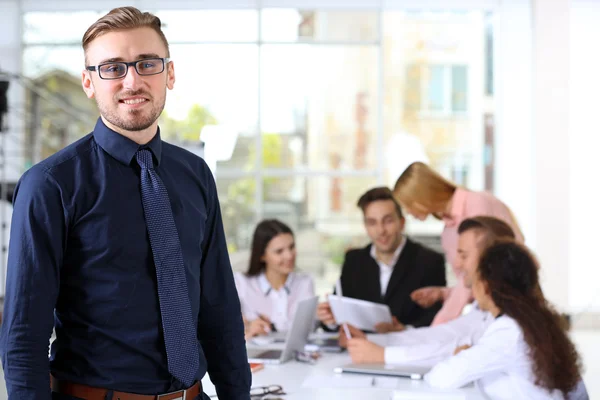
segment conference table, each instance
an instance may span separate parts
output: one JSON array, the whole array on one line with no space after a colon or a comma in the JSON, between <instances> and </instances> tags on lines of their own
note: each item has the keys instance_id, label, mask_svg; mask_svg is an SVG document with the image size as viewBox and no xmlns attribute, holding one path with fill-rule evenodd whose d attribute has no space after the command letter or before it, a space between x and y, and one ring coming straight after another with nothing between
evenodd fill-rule
<instances>
[{"instance_id":1,"label":"conference table","mask_svg":"<svg viewBox=\"0 0 600 400\"><path fill-rule=\"evenodd\" d=\"M282 387L286 395L274 395L265 397L265 399L302 400L310 399L315 400L397 400L420 399L435 400L439 399L460 400L476 400L485 398L479 390L473 386L452 390L443 390L431 388L425 381L406 378L384 377L380 376L334 372L334 368L350 363L351 359L347 352L335 353L325 353L313 364L291 360L279 365L265 364L264 369L252 373L252 387L278 385ZM205 391L212 399L216 399L215 388L206 375L202 381Z\"/></svg>"}]
</instances>

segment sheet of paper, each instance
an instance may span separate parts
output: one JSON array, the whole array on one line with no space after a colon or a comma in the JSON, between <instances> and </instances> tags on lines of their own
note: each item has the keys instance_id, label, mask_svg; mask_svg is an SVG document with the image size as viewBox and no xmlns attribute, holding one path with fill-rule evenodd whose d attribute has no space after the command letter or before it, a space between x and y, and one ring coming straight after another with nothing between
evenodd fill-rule
<instances>
[{"instance_id":1,"label":"sheet of paper","mask_svg":"<svg viewBox=\"0 0 600 400\"><path fill-rule=\"evenodd\" d=\"M377 324L381 322L392 322L392 318L390 310L387 305L334 295L329 295L328 300L334 316L338 324L347 323L362 330L367 330L374 331Z\"/></svg>"},{"instance_id":2,"label":"sheet of paper","mask_svg":"<svg viewBox=\"0 0 600 400\"><path fill-rule=\"evenodd\" d=\"M420 392L408 390L395 390L391 398L393 400L450 400L467 400L467 394L459 392L458 390L454 391L444 391L436 392L434 391Z\"/></svg>"},{"instance_id":3,"label":"sheet of paper","mask_svg":"<svg viewBox=\"0 0 600 400\"><path fill-rule=\"evenodd\" d=\"M333 376L326 376L320 375L310 376L305 379L302 386L306 388L365 388L394 389L397 387L398 381L399 378L364 376L360 376L353 374L337 374Z\"/></svg>"},{"instance_id":4,"label":"sheet of paper","mask_svg":"<svg viewBox=\"0 0 600 400\"><path fill-rule=\"evenodd\" d=\"M373 377L373 386L377 388L388 389L395 389L398 385L398 380L401 378L387 377Z\"/></svg>"}]
</instances>

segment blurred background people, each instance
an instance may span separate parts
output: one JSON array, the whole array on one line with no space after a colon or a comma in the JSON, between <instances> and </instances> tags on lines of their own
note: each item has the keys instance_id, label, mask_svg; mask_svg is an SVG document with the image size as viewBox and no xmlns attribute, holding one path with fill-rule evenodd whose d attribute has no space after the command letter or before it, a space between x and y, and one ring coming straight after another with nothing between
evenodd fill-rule
<instances>
[{"instance_id":1,"label":"blurred background people","mask_svg":"<svg viewBox=\"0 0 600 400\"><path fill-rule=\"evenodd\" d=\"M473 278L473 294L480 308L490 314L494 319L483 335L472 347L467 345L456 349L456 355L438 364L424 377L431 386L441 388L457 388L474 381L490 399L559 399L568 398L571 391L576 388L581 379L581 364L578 352L566 333L564 321L543 296L539 283L537 262L525 247L514 242L506 242L493 245L483 254Z\"/></svg>"},{"instance_id":2,"label":"blurred background people","mask_svg":"<svg viewBox=\"0 0 600 400\"><path fill-rule=\"evenodd\" d=\"M481 336L492 320L488 314L475 305L469 312L449 322L431 327L426 327L381 335L366 335L356 328L349 326L353 338L349 342L344 335L340 335L340 343L341 347L347 347L353 362L358 363L375 363L398 364L418 362L433 365L451 355L459 343L471 343ZM473 275L477 268L481 253L496 241L500 239L512 240L515 236L510 226L497 218L484 216L465 219L458 228L459 236L456 265L464 276L465 284L470 289Z\"/></svg>"},{"instance_id":3,"label":"blurred background people","mask_svg":"<svg viewBox=\"0 0 600 400\"><path fill-rule=\"evenodd\" d=\"M234 274L237 289L246 326L246 338L269 333L273 331L284 332L289 328L298 303L303 300L314 296L314 287L313 280L309 275L295 271L296 265L296 246L293 232L287 225L276 219L268 219L259 223L255 229L253 236L251 253L248 270L244 273L239 272Z\"/></svg>"},{"instance_id":4,"label":"blurred background people","mask_svg":"<svg viewBox=\"0 0 600 400\"><path fill-rule=\"evenodd\" d=\"M450 263L457 278L457 285L453 288L428 288L417 291L412 295L413 300L425 307L443 300L443 306L433 320L432 325L447 322L459 316L464 308L472 299L471 291L465 287L462 277L456 267L456 258L458 238L457 228L465 218L476 216L492 216L504 221L512 228L517 241L523 242L523 235L516 220L511 211L504 203L489 193L471 191L456 185L446 179L426 164L419 162L414 162L399 177L394 188L394 195L405 211L423 222L430 214L443 221L445 226L441 235L441 240L446 259Z\"/></svg>"},{"instance_id":5,"label":"blurred background people","mask_svg":"<svg viewBox=\"0 0 600 400\"><path fill-rule=\"evenodd\" d=\"M364 227L372 243L363 248L351 250L346 253L341 274L335 293L344 296L388 305L394 318L394 323L381 323L376 327L378 332L401 331L408 325L417 327L428 326L441 306L424 308L411 300L410 295L416 289L428 286L446 286L444 259L442 255L407 238L403 233L405 221L401 208L394 198L390 189L386 187L376 187L365 192L359 199L357 205L362 210ZM318 318L330 328L335 328L336 322L328 303L324 302L318 306Z\"/></svg>"}]
</instances>

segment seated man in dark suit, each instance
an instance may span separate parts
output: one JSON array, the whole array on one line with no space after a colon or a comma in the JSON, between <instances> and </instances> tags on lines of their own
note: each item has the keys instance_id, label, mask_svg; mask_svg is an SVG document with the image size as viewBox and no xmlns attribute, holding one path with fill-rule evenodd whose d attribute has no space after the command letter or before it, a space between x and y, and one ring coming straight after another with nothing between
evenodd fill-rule
<instances>
[{"instance_id":1,"label":"seated man in dark suit","mask_svg":"<svg viewBox=\"0 0 600 400\"><path fill-rule=\"evenodd\" d=\"M400 207L393 197L392 192L387 187L378 187L368 191L360 197L357 205L363 212L365 229L372 242L364 248L351 250L346 253L340 280L336 287L335 293L344 296L388 305L394 318L394 323L390 324L383 323L376 326L379 333L402 330L407 324L416 327L428 326L441 306L441 303L429 308L422 308L410 299L410 295L414 290L428 286L446 286L444 257L438 253L406 238L403 233L405 221ZM325 326L331 329L335 328L336 323L328 303L320 303L318 310L318 317Z\"/></svg>"}]
</instances>

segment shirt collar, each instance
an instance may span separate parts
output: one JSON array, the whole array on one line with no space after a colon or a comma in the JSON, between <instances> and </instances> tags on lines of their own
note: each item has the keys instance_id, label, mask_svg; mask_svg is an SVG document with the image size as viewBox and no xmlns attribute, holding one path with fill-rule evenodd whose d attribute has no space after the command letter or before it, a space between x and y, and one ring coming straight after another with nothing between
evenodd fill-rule
<instances>
[{"instance_id":1,"label":"shirt collar","mask_svg":"<svg viewBox=\"0 0 600 400\"><path fill-rule=\"evenodd\" d=\"M446 226L453 227L457 225L462 219L464 214L464 210L466 202L466 199L468 192L467 190L459 187L457 187L451 199L452 205L449 217L444 217L443 220Z\"/></svg>"},{"instance_id":2,"label":"shirt collar","mask_svg":"<svg viewBox=\"0 0 600 400\"><path fill-rule=\"evenodd\" d=\"M128 138L107 127L102 120L102 118L98 118L93 134L95 140L101 148L118 161L129 166L139 148L146 148L150 149L154 156L157 166L160 165L162 148L162 142L160 136L160 128L157 128L157 132L151 140L151 141L144 145L140 145Z\"/></svg>"},{"instance_id":3,"label":"shirt collar","mask_svg":"<svg viewBox=\"0 0 600 400\"><path fill-rule=\"evenodd\" d=\"M258 284L260 289L267 297L273 289L266 277L265 273L263 271L258 277ZM291 285L294 279L295 274L293 272L289 274L283 287L288 295L290 294L291 290Z\"/></svg>"},{"instance_id":4,"label":"shirt collar","mask_svg":"<svg viewBox=\"0 0 600 400\"><path fill-rule=\"evenodd\" d=\"M399 258L401 252L406 242L406 237L402 234L402 239L400 244L395 251L389 266L393 268L396 264ZM377 258L375 245L372 244L370 250L370 255L377 263L381 263L380 262Z\"/></svg>"}]
</instances>

